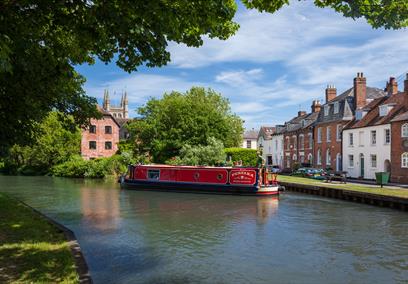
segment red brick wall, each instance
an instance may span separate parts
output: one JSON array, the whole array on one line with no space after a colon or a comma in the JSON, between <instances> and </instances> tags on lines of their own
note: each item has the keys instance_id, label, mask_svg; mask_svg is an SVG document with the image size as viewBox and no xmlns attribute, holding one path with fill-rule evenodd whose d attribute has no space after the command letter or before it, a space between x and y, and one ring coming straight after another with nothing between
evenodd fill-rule
<instances>
[{"instance_id":1,"label":"red brick wall","mask_svg":"<svg viewBox=\"0 0 408 284\"><path fill-rule=\"evenodd\" d=\"M96 126L96 133L90 133L88 128L82 131L81 142L81 154L84 159L96 158L101 157L109 157L113 155L117 152L118 148L119 138L119 128L111 116L104 116L103 119L98 120L94 119L91 119L91 124ZM96 141L96 150L89 149L89 141ZM105 142L108 141L112 142L112 150L105 150ZM105 126L112 126L112 134L105 134Z\"/></svg>"},{"instance_id":2,"label":"red brick wall","mask_svg":"<svg viewBox=\"0 0 408 284\"><path fill-rule=\"evenodd\" d=\"M341 124L344 128L345 122L340 122L336 121L330 123L320 124L316 125L314 129L314 167L326 169L325 168L329 167L336 170L336 158L338 153L342 154L342 144L341 140L337 141L336 137L337 125ZM327 164L326 153L328 148L330 148L331 161L330 165ZM322 138L321 143L318 143L318 130L319 126L322 130ZM327 143L327 129L330 125L331 141ZM321 151L321 163L322 164L318 165L317 155L319 148Z\"/></svg>"},{"instance_id":3,"label":"red brick wall","mask_svg":"<svg viewBox=\"0 0 408 284\"><path fill-rule=\"evenodd\" d=\"M313 131L307 128L295 132L285 133L284 138L284 168L287 168L287 162L289 159L290 167L292 169L295 163L301 163L301 153L305 156L304 163L311 163L308 159L309 152L313 154L313 149L309 148L310 142L308 133ZM304 136L304 147L302 150L300 143L301 141L299 136L303 134ZM295 154L296 156L296 160L292 159ZM295 140L293 136L297 136ZM289 136L289 140L285 139ZM312 138L312 144L313 142L313 136ZM289 141L289 144L286 142Z\"/></svg>"},{"instance_id":4,"label":"red brick wall","mask_svg":"<svg viewBox=\"0 0 408 284\"><path fill-rule=\"evenodd\" d=\"M404 147L404 144L401 137L401 129L402 125L408 122L408 121L402 121L398 122L392 122L391 125L391 179L390 177L391 182L408 183L408 168L401 168L401 156L404 152L408 152L408 147Z\"/></svg>"}]
</instances>

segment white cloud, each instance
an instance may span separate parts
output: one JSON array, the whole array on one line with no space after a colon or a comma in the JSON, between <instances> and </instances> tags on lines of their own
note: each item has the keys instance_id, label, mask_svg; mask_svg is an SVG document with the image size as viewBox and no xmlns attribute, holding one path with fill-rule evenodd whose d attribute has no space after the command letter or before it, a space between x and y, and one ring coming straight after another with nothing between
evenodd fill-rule
<instances>
[{"instance_id":1,"label":"white cloud","mask_svg":"<svg viewBox=\"0 0 408 284\"><path fill-rule=\"evenodd\" d=\"M232 86L241 85L245 85L251 83L256 80L262 79L263 71L261 68L255 68L257 69L253 69L246 71L242 70L234 71L228 71L222 72L216 76L215 81L217 82L221 82Z\"/></svg>"}]
</instances>

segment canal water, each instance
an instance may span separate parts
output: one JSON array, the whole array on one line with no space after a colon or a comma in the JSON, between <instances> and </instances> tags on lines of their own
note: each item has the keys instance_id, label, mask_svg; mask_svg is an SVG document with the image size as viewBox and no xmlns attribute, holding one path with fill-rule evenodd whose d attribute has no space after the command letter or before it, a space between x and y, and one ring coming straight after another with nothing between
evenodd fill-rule
<instances>
[{"instance_id":1,"label":"canal water","mask_svg":"<svg viewBox=\"0 0 408 284\"><path fill-rule=\"evenodd\" d=\"M95 283L408 283L408 213L389 209L293 193L284 193L278 198L173 193L122 191L115 182L44 177L14 177L0 176L0 190L20 199L73 230L80 243Z\"/></svg>"}]
</instances>

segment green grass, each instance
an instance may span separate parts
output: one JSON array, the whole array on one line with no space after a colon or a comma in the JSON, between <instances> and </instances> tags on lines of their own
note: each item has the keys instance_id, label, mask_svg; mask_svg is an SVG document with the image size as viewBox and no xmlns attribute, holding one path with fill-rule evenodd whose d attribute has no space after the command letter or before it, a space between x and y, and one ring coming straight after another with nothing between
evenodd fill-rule
<instances>
[{"instance_id":1,"label":"green grass","mask_svg":"<svg viewBox=\"0 0 408 284\"><path fill-rule=\"evenodd\" d=\"M308 178L288 176L282 175L278 175L278 181L283 182L302 184L318 186L331 187L336 188L353 191L378 194L388 196L400 197L404 198L408 198L408 189L389 188L391 187L384 186L384 188L380 188L380 186L369 186L351 183L344 184L336 183L326 183L323 181L316 180Z\"/></svg>"},{"instance_id":2,"label":"green grass","mask_svg":"<svg viewBox=\"0 0 408 284\"><path fill-rule=\"evenodd\" d=\"M75 267L74 260L67 242L62 232L50 224L44 219L22 204L6 195L0 194L0 283L77 283L79 282Z\"/></svg>"}]
</instances>

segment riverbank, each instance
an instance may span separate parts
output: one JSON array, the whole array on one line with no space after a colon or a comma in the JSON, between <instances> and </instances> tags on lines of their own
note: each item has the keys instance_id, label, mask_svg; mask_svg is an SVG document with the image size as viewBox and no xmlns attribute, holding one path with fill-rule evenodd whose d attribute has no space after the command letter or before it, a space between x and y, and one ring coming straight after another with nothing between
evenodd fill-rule
<instances>
[{"instance_id":1,"label":"riverbank","mask_svg":"<svg viewBox=\"0 0 408 284\"><path fill-rule=\"evenodd\" d=\"M282 175L278 177L278 182L288 190L315 195L319 195L327 197L374 205L399 209L405 211L408 209L408 189L396 187L397 186L386 186L382 188L380 186L368 185L364 185L353 183L342 184L336 183L327 183L322 181L299 177L286 176Z\"/></svg>"},{"instance_id":2,"label":"riverbank","mask_svg":"<svg viewBox=\"0 0 408 284\"><path fill-rule=\"evenodd\" d=\"M79 278L76 269L75 263L68 243L62 231L53 226L49 222L26 206L18 201L3 194L0 194L0 283L36 283L40 282L44 283L79 283Z\"/></svg>"}]
</instances>

